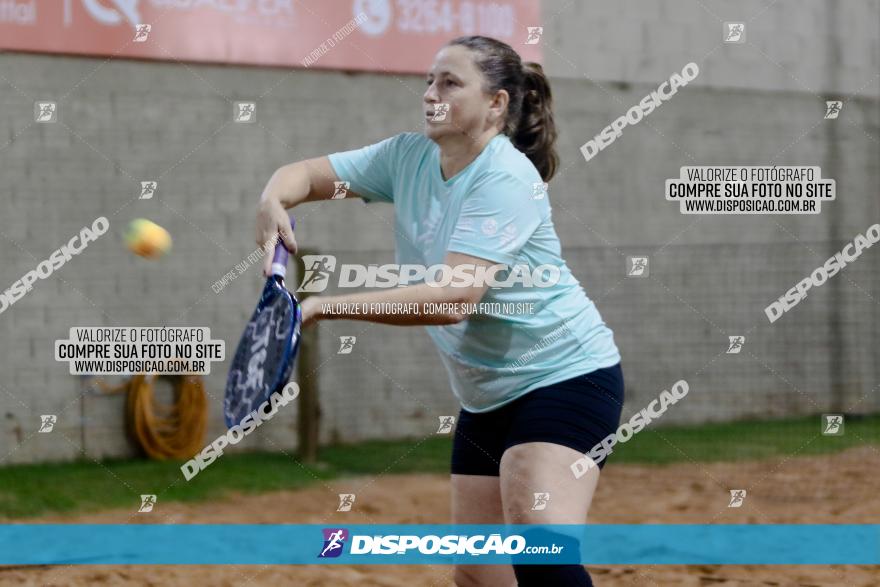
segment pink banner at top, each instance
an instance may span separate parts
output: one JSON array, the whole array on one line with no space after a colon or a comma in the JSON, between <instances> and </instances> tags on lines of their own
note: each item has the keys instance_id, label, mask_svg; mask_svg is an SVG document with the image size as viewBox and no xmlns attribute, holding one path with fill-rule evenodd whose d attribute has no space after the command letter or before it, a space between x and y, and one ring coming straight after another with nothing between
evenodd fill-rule
<instances>
[{"instance_id":1,"label":"pink banner at top","mask_svg":"<svg viewBox=\"0 0 880 587\"><path fill-rule=\"evenodd\" d=\"M0 49L39 52L173 60L415 73L425 73L440 45L457 36L476 34L494 37L509 44L527 61L541 61L540 16L540 2L530 0L83 0L0 0Z\"/></svg>"}]
</instances>

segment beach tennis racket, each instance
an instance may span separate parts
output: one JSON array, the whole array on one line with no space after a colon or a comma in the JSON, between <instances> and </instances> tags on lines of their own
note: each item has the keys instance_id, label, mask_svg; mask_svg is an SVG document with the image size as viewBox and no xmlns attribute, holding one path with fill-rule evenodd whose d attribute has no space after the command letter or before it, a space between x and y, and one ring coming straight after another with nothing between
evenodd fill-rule
<instances>
[{"instance_id":1,"label":"beach tennis racket","mask_svg":"<svg viewBox=\"0 0 880 587\"><path fill-rule=\"evenodd\" d=\"M232 361L226 384L224 406L224 416L227 429L239 424L243 419L285 386L288 381L301 338L301 309L298 301L285 285L285 279L289 253L280 239L275 248L271 272L262 291L259 302L244 330ZM291 216L291 227L295 221Z\"/></svg>"}]
</instances>

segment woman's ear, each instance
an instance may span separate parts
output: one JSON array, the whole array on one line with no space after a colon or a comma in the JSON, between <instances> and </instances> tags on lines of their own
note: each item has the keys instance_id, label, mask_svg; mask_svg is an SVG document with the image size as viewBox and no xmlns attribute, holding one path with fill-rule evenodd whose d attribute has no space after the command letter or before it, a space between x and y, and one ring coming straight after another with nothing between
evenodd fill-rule
<instances>
[{"instance_id":1,"label":"woman's ear","mask_svg":"<svg viewBox=\"0 0 880 587\"><path fill-rule=\"evenodd\" d=\"M507 91L503 89L496 92L491 101L489 106L490 114L490 120L494 123L503 118L507 111L507 107L509 102L509 95Z\"/></svg>"}]
</instances>

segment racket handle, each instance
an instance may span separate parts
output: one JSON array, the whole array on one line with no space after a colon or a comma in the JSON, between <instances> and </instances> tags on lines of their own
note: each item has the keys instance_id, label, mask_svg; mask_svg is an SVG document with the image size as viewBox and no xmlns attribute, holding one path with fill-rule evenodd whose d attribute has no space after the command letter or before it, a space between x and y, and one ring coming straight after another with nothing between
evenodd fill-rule
<instances>
[{"instance_id":1,"label":"racket handle","mask_svg":"<svg viewBox=\"0 0 880 587\"><path fill-rule=\"evenodd\" d=\"M280 237L276 245L270 274L284 278L286 274L289 253ZM292 215L290 216L291 228L293 229L295 225L295 219Z\"/></svg>"}]
</instances>

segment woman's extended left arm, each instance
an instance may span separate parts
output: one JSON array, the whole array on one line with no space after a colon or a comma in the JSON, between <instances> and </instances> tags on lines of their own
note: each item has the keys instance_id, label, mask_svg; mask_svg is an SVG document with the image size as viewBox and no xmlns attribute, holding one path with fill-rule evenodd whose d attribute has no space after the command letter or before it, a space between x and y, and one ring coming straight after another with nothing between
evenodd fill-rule
<instances>
[{"instance_id":1,"label":"woman's extended left arm","mask_svg":"<svg viewBox=\"0 0 880 587\"><path fill-rule=\"evenodd\" d=\"M412 286L357 293L328 296L311 296L302 302L303 325L307 326L319 320L336 319L362 320L400 326L423 325L446 325L455 324L467 319L469 314L463 311L465 305L470 306L481 300L489 286L485 282L469 286L435 286L424 283ZM443 262L452 269L465 265L473 266L474 271L467 274L484 274L479 268L489 274L498 263L462 253L448 252ZM426 304L433 304L433 309L445 311L422 312Z\"/></svg>"}]
</instances>

